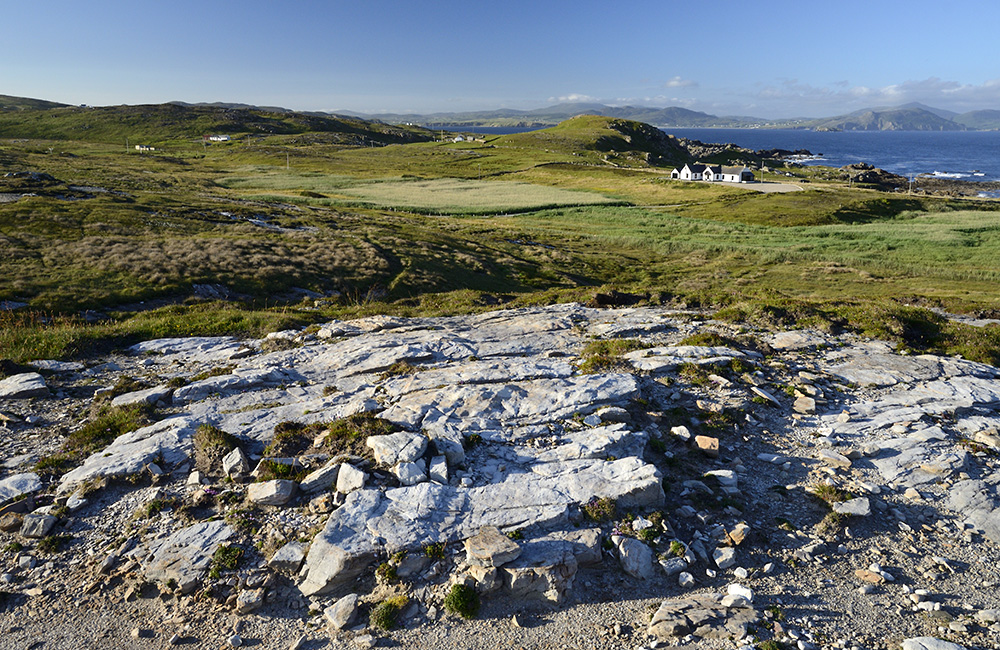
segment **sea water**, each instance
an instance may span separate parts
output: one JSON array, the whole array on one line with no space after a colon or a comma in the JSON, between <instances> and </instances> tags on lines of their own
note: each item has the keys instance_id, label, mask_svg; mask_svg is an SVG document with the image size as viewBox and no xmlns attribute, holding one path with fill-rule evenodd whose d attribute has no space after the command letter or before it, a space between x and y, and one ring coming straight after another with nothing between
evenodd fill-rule
<instances>
[{"instance_id":1,"label":"sea water","mask_svg":"<svg viewBox=\"0 0 1000 650\"><path fill-rule=\"evenodd\" d=\"M864 162L908 178L923 174L972 181L1000 181L1000 131L859 131L825 132L783 129L667 128L663 128L668 134L709 143L730 143L756 150L766 149L807 150L815 156L802 160L802 164L823 165L835 167Z\"/></svg>"}]
</instances>

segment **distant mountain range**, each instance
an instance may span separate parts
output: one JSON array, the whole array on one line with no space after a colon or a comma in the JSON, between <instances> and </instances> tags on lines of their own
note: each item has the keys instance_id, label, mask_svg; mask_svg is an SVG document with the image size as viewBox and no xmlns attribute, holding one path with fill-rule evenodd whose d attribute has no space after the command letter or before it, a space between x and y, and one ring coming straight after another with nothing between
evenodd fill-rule
<instances>
[{"instance_id":1,"label":"distant mountain range","mask_svg":"<svg viewBox=\"0 0 1000 650\"><path fill-rule=\"evenodd\" d=\"M662 127L789 128L835 131L912 130L925 131L1000 130L1000 110L981 110L961 114L914 103L896 107L872 108L830 118L799 118L778 120L745 116L719 116L678 107L656 108L637 106L613 106L591 103L564 103L540 109L528 110L501 109L492 111L421 114L364 114L345 112L350 115L389 122L414 124L432 128L442 126L482 126L511 127L552 126L574 115L590 114L635 120Z\"/></svg>"},{"instance_id":2,"label":"distant mountain range","mask_svg":"<svg viewBox=\"0 0 1000 650\"><path fill-rule=\"evenodd\" d=\"M870 108L834 117L814 118L771 119L745 116L718 116L679 107L612 106L596 103L562 103L534 110L501 109L486 111L415 114L388 113L368 114L351 111L321 112L317 111L300 111L274 106L256 106L238 103L190 103L175 101L171 105L187 108L236 110L305 115L322 118L347 117L398 124L417 125L432 128L445 126L490 127L544 127L553 126L573 116L584 114L597 115L634 120L660 127L787 128L835 131L911 130L924 131L1000 130L1000 110L978 110L961 114L916 103L892 107ZM0 95L0 113L58 108L69 105L41 100Z\"/></svg>"}]
</instances>

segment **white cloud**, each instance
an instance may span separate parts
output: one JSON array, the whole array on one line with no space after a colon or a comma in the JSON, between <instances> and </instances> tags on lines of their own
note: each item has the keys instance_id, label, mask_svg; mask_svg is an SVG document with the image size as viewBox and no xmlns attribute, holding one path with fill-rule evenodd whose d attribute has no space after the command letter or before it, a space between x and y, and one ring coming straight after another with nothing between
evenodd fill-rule
<instances>
[{"instance_id":1,"label":"white cloud","mask_svg":"<svg viewBox=\"0 0 1000 650\"><path fill-rule=\"evenodd\" d=\"M664 83L663 87L668 88L694 88L699 86L698 82L693 80L685 79L679 76L675 76Z\"/></svg>"},{"instance_id":2,"label":"white cloud","mask_svg":"<svg viewBox=\"0 0 1000 650\"><path fill-rule=\"evenodd\" d=\"M558 102L562 103L567 102L595 102L600 101L596 98L585 94L572 93L567 95L555 97L550 97L548 101L551 102Z\"/></svg>"}]
</instances>

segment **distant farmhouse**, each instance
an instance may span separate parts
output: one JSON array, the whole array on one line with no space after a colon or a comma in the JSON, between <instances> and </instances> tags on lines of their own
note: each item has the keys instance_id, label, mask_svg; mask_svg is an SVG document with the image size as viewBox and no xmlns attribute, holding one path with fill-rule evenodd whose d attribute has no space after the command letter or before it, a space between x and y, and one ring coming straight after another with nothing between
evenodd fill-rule
<instances>
[{"instance_id":1,"label":"distant farmhouse","mask_svg":"<svg viewBox=\"0 0 1000 650\"><path fill-rule=\"evenodd\" d=\"M216 142L220 142L231 141L231 135L212 135L207 138L211 141Z\"/></svg>"},{"instance_id":2,"label":"distant farmhouse","mask_svg":"<svg viewBox=\"0 0 1000 650\"><path fill-rule=\"evenodd\" d=\"M134 146L136 150L142 152L146 152L155 151L155 148L151 146L142 144L138 144Z\"/></svg>"},{"instance_id":3,"label":"distant farmhouse","mask_svg":"<svg viewBox=\"0 0 1000 650\"><path fill-rule=\"evenodd\" d=\"M683 168L676 168L671 171L671 179L691 181L699 180L713 182L750 183L755 181L754 173L747 167L740 167L703 164L701 163L686 164Z\"/></svg>"}]
</instances>

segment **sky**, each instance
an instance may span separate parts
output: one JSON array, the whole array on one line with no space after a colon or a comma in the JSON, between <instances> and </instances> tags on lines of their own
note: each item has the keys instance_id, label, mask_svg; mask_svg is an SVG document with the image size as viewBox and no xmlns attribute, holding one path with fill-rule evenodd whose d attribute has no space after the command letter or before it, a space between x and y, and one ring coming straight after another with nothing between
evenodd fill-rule
<instances>
[{"instance_id":1,"label":"sky","mask_svg":"<svg viewBox=\"0 0 1000 650\"><path fill-rule=\"evenodd\" d=\"M508 108L533 109L570 100L615 105L678 106L717 115L774 118L833 116L865 108L918 102L956 112L1000 108L1000 68L997 41L1000 6L995 0L969 0L960 4L920 0L760 1L535 0L529 1L243 0L46 0L42 2L12 2L4 7L0 94L92 105L222 101L320 111L420 113Z\"/></svg>"}]
</instances>

